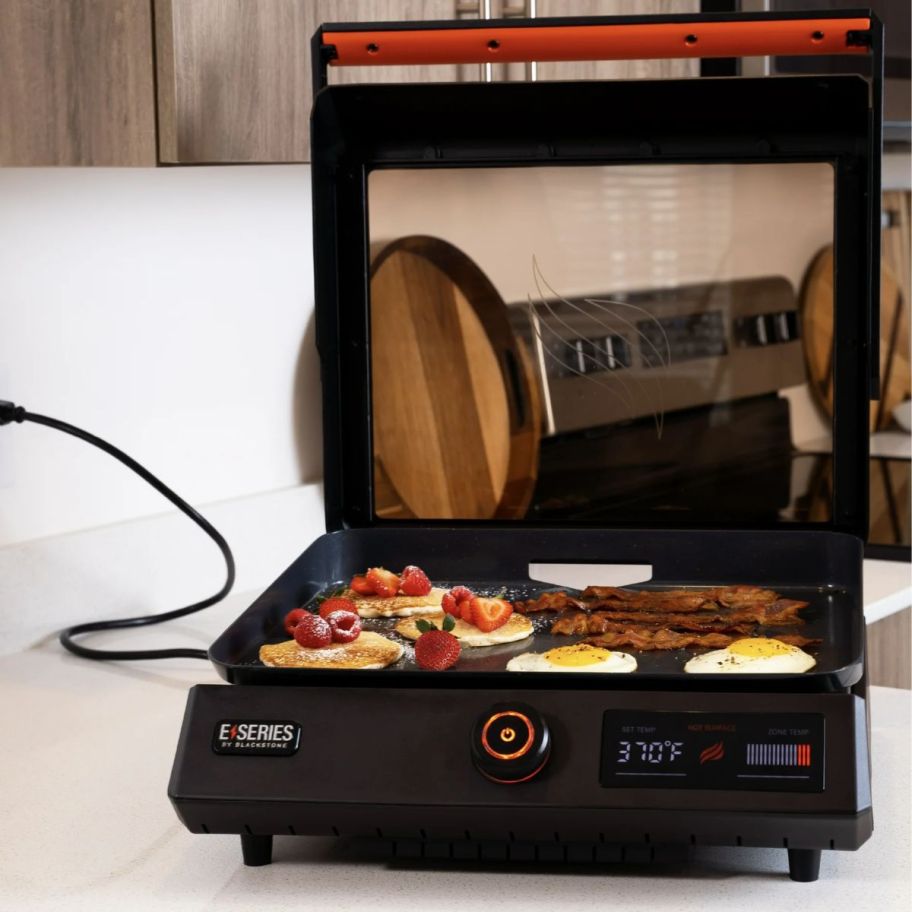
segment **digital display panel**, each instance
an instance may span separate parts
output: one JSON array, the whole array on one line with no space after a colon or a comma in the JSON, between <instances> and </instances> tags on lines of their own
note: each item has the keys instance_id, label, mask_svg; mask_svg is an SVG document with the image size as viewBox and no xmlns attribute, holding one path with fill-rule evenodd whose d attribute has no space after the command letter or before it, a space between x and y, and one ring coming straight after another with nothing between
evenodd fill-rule
<instances>
[{"instance_id":1,"label":"digital display panel","mask_svg":"<svg viewBox=\"0 0 912 912\"><path fill-rule=\"evenodd\" d=\"M604 716L600 780L603 787L645 787L818 792L824 789L824 717L819 714L652 712L607 711Z\"/></svg>"}]
</instances>

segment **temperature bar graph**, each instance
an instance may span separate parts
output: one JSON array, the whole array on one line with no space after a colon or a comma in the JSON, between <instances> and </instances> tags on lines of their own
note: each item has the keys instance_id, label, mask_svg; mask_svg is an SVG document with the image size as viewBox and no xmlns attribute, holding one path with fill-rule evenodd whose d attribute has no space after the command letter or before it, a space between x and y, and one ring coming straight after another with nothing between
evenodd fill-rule
<instances>
[{"instance_id":1,"label":"temperature bar graph","mask_svg":"<svg viewBox=\"0 0 912 912\"><path fill-rule=\"evenodd\" d=\"M749 766L791 766L806 767L811 765L811 745L806 743L802 744L758 743L748 743L746 747L747 755L746 759Z\"/></svg>"}]
</instances>

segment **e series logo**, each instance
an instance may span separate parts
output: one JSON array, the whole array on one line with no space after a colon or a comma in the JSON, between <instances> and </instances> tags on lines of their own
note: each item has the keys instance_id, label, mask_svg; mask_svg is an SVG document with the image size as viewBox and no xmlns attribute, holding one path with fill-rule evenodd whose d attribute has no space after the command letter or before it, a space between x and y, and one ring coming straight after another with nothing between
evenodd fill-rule
<instances>
[{"instance_id":1,"label":"e series logo","mask_svg":"<svg viewBox=\"0 0 912 912\"><path fill-rule=\"evenodd\" d=\"M299 749L301 737L301 725L296 722L280 720L222 720L216 724L213 734L212 747L214 752L220 754L290 756Z\"/></svg>"}]
</instances>

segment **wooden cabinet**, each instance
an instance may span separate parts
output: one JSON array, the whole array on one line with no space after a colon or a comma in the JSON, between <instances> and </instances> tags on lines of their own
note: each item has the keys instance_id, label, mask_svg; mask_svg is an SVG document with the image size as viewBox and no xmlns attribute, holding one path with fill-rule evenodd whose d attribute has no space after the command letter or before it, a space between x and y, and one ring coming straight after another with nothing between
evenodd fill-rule
<instances>
[{"instance_id":1,"label":"wooden cabinet","mask_svg":"<svg viewBox=\"0 0 912 912\"><path fill-rule=\"evenodd\" d=\"M160 158L163 163L301 162L309 160L309 116L312 93L309 42L318 25L325 22L394 21L477 18L480 5L466 0L154 0L156 25ZM539 79L627 78L699 75L696 60L539 63ZM482 75L477 65L455 65L330 68L330 83L474 81ZM637 14L697 11L697 0L538 0L538 16ZM491 5L492 16L517 15L529 7L515 0L494 0ZM525 79L523 64L493 66L493 79Z\"/></svg>"},{"instance_id":2,"label":"wooden cabinet","mask_svg":"<svg viewBox=\"0 0 912 912\"><path fill-rule=\"evenodd\" d=\"M869 684L910 689L912 683L912 609L908 608L867 626L867 675Z\"/></svg>"},{"instance_id":3,"label":"wooden cabinet","mask_svg":"<svg viewBox=\"0 0 912 912\"><path fill-rule=\"evenodd\" d=\"M309 42L314 17L312 3L302 0L155 0L159 119L159 152L162 163L199 163L290 162L306 160L310 93Z\"/></svg>"},{"instance_id":4,"label":"wooden cabinet","mask_svg":"<svg viewBox=\"0 0 912 912\"><path fill-rule=\"evenodd\" d=\"M309 39L321 22L476 18L483 4L464 0L0 0L0 165L124 165L303 162L309 160L309 118L312 95ZM697 61L539 63L539 79L628 78L647 76L697 75ZM476 64L406 67L330 68L331 83L478 80L483 69ZM698 8L699 0L537 0L538 16L679 12ZM492 0L492 16L518 15L530 7L517 0ZM494 79L525 79L527 74L523 64L493 66Z\"/></svg>"},{"instance_id":5,"label":"wooden cabinet","mask_svg":"<svg viewBox=\"0 0 912 912\"><path fill-rule=\"evenodd\" d=\"M309 39L321 22L454 18L456 0L210 0L155 0L159 117L159 150L162 163L217 163L300 162L309 160L309 118L312 93ZM389 68L334 71L332 82L458 79L458 67Z\"/></svg>"},{"instance_id":6,"label":"wooden cabinet","mask_svg":"<svg viewBox=\"0 0 912 912\"><path fill-rule=\"evenodd\" d=\"M0 5L0 165L92 165L107 166L156 164L155 111L151 10L149 0L1 0Z\"/></svg>"}]
</instances>

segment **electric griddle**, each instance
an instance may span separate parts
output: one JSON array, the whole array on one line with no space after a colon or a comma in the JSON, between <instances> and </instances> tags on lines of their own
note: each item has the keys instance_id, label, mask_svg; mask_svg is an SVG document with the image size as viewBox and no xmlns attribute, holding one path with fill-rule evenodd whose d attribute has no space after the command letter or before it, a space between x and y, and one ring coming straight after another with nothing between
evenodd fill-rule
<instances>
[{"instance_id":1,"label":"electric griddle","mask_svg":"<svg viewBox=\"0 0 912 912\"><path fill-rule=\"evenodd\" d=\"M191 689L168 794L191 832L240 834L245 864L267 864L275 834L377 837L409 842L429 857L601 860L646 846L735 845L785 847L793 880L816 880L821 849L857 850L872 833L861 553L866 532L868 400L876 395L879 204L881 26L869 11L825 14L750 14L545 20L325 25L314 35L313 192L317 337L323 389L326 532L211 645L210 659L231 687L201 685ZM456 518L386 520L376 515L372 436L369 177L383 170L761 164L824 162L832 166L835 238L833 487L830 513L817 523L712 522L667 510L651 522ZM283 640L282 617L371 566L420 565L437 585L457 584L526 599L552 587L530 577L530 564L651 566L651 588L753 583L809 602L803 634L821 639L815 668L804 674L683 674L687 651L641 654L634 674L508 673L510 656L561 644L538 617L533 640L471 651L447 673L422 672L410 654L381 672L268 668L258 661L259 645ZM871 80L848 76L521 83L329 86L326 73L335 66L509 61L821 54L861 55L871 60ZM392 621L364 624L394 638Z\"/></svg>"}]
</instances>

